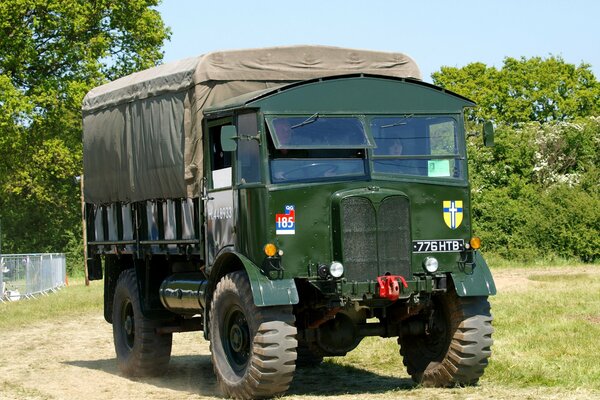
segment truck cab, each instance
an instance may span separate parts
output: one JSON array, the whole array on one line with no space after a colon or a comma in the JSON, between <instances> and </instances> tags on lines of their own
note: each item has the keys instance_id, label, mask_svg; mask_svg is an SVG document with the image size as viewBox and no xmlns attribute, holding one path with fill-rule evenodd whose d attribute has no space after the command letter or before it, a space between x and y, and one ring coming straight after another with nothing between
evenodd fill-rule
<instances>
[{"instance_id":1,"label":"truck cab","mask_svg":"<svg viewBox=\"0 0 600 400\"><path fill-rule=\"evenodd\" d=\"M331 292L352 300L363 300L375 294L379 277L401 275L406 282L399 294L403 296L426 287L446 286L449 281L460 288L460 294L489 295L493 289L493 281L487 273L479 285L464 276L474 271L477 243L472 243L471 214L463 117L463 108L474 105L468 100L419 81L362 75L313 80L269 91L249 94L205 110L207 129L205 148L212 150L206 156L206 194L207 268L211 268L218 254L229 250L241 253L271 279L304 279L323 293ZM264 253L267 245L276 253L270 256ZM330 272L332 262L336 272Z\"/></svg>"}]
</instances>

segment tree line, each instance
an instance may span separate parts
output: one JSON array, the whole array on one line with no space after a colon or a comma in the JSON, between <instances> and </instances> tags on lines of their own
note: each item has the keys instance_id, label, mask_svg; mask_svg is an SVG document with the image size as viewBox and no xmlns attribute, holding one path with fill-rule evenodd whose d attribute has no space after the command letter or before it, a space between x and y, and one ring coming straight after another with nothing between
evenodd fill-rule
<instances>
[{"instance_id":1,"label":"tree line","mask_svg":"<svg viewBox=\"0 0 600 400\"><path fill-rule=\"evenodd\" d=\"M163 55L161 49L170 32L155 9L160 0L135 0L114 2L110 0L81 1L77 0L12 0L0 2L0 219L2 226L2 249L3 253L67 252L72 259L82 259L80 188L73 178L82 174L82 142L81 103L86 92L102 83L160 63ZM78 264L68 261L69 267Z\"/></svg>"},{"instance_id":2,"label":"tree line","mask_svg":"<svg viewBox=\"0 0 600 400\"><path fill-rule=\"evenodd\" d=\"M67 252L70 266L80 267L82 258L80 188L73 178L82 174L81 103L86 91L105 82L160 63L163 55L161 48L171 35L155 8L161 0L132 0L127 2L62 0L13 0L0 3L0 213L2 252L7 253L34 252ZM551 257L576 258L590 262L600 257L600 86L587 64L571 65L559 57L506 58L500 70L477 62L461 68L444 67L432 75L434 83L476 101L479 105L467 112L468 129L476 132L483 121L492 120L497 128L495 148L482 147L480 138L468 138L475 232L484 240L484 250L517 260Z\"/></svg>"},{"instance_id":3,"label":"tree line","mask_svg":"<svg viewBox=\"0 0 600 400\"><path fill-rule=\"evenodd\" d=\"M483 121L492 120L496 127L495 147L484 147L479 138L469 137L468 150L475 234L481 237L486 251L495 253L509 260L528 261L557 258L578 259L587 263L600 260L600 85L586 63L578 66L567 63L560 57L551 56L547 58L506 58L500 70L480 63L473 63L461 68L443 67L431 76L435 84L474 100L478 105L467 113L467 127L476 132Z\"/></svg>"}]
</instances>

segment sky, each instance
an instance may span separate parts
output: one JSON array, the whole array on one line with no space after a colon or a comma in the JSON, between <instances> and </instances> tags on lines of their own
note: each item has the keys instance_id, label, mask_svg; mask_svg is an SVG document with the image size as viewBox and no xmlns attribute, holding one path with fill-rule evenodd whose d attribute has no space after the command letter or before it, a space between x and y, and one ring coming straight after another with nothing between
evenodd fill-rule
<instances>
[{"instance_id":1,"label":"sky","mask_svg":"<svg viewBox=\"0 0 600 400\"><path fill-rule=\"evenodd\" d=\"M419 1L387 0L360 1L356 0L256 0L252 1L232 0L211 1L193 0L164 0L158 8L164 21L172 30L172 38L164 47L164 61L168 62L213 51L302 44L334 46L405 53L414 59L420 67L424 81L431 82L431 75L443 66L462 67L473 62L482 62L489 66L501 67L506 57L520 58L560 56L568 63L579 65L583 62L591 64L594 75L600 80L600 2L596 0L423 0Z\"/></svg>"}]
</instances>

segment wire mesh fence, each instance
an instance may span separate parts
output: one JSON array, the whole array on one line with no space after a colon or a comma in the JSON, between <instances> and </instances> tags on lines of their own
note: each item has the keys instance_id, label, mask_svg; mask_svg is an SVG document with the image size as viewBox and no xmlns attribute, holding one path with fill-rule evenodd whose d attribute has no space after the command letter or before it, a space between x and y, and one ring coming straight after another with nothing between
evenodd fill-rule
<instances>
[{"instance_id":1,"label":"wire mesh fence","mask_svg":"<svg viewBox=\"0 0 600 400\"><path fill-rule=\"evenodd\" d=\"M64 254L48 254L8 254L0 256L0 301L15 301L24 298L32 297L54 291L65 285L66 281L66 258Z\"/></svg>"}]
</instances>

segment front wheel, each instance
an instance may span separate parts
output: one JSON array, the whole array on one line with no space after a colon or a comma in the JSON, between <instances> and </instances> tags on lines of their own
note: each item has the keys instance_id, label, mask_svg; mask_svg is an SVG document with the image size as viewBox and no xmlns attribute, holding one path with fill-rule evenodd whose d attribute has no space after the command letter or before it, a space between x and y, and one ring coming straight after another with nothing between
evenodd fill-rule
<instances>
[{"instance_id":1,"label":"front wheel","mask_svg":"<svg viewBox=\"0 0 600 400\"><path fill-rule=\"evenodd\" d=\"M492 337L493 329L489 303L486 297L458 297L453 291L433 299L433 308L422 318L427 318L427 326L426 333L412 336L406 335L399 338L400 352L408 372L416 383L431 387L445 387L471 385L476 384L482 375L491 355Z\"/></svg>"},{"instance_id":2,"label":"front wheel","mask_svg":"<svg viewBox=\"0 0 600 400\"><path fill-rule=\"evenodd\" d=\"M112 318L114 342L119 369L127 376L155 376L165 373L169 364L172 345L172 334L161 335L155 332L160 323L147 318L142 314L135 271L131 269L122 272L117 280L113 303Z\"/></svg>"},{"instance_id":3,"label":"front wheel","mask_svg":"<svg viewBox=\"0 0 600 400\"><path fill-rule=\"evenodd\" d=\"M211 355L214 369L220 387L225 395L236 398L249 399L271 397L282 394L288 389L295 371L296 351L297 346L295 320L291 306L259 307L255 306L248 277L243 270L227 274L217 284L213 297L210 310Z\"/></svg>"}]
</instances>

